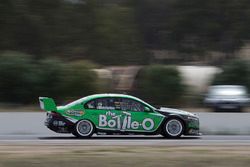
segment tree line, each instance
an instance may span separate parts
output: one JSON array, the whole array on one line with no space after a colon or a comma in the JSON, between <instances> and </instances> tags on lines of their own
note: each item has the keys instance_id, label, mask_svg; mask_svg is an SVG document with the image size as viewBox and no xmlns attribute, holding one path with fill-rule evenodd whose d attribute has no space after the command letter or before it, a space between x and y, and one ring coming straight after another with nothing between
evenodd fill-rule
<instances>
[{"instance_id":1,"label":"tree line","mask_svg":"<svg viewBox=\"0 0 250 167\"><path fill-rule=\"evenodd\" d=\"M11 50L27 53L33 55L37 59L43 59L53 56L60 57L65 60L86 59L105 65L142 64L147 64L151 62L152 55L149 50L173 50L179 53L177 56L198 54L202 59L207 52L212 51L218 51L227 54L230 58L235 56L235 52L243 46L250 38L250 3L246 0L210 0L206 1L196 0L129 0L22 0L0 0L0 51Z\"/></svg>"}]
</instances>

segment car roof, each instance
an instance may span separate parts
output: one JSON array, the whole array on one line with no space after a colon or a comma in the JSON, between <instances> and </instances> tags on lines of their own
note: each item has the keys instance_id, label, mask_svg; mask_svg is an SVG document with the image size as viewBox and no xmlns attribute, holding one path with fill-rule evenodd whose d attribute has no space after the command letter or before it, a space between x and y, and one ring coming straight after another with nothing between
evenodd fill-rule
<instances>
[{"instance_id":1,"label":"car roof","mask_svg":"<svg viewBox=\"0 0 250 167\"><path fill-rule=\"evenodd\" d=\"M84 97L81 99L84 99L85 102L85 98L87 100L89 100L97 98L114 97L118 97L127 98L131 98L137 100L141 100L133 96L125 94L121 94L109 93L105 93L103 94L95 94Z\"/></svg>"},{"instance_id":2,"label":"car roof","mask_svg":"<svg viewBox=\"0 0 250 167\"><path fill-rule=\"evenodd\" d=\"M114 97L127 98L135 100L147 105L153 108L154 108L154 107L140 99L136 97L130 95L124 94L108 93L105 93L101 94L95 94L84 97L73 102L67 105L74 105L78 103L84 103L90 100L92 100L98 98Z\"/></svg>"}]
</instances>

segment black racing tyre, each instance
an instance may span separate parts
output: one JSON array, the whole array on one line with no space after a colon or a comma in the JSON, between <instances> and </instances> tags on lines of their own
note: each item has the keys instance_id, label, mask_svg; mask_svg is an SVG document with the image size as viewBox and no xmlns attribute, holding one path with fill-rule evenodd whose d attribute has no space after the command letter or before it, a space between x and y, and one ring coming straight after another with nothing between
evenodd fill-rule
<instances>
[{"instance_id":1,"label":"black racing tyre","mask_svg":"<svg viewBox=\"0 0 250 167\"><path fill-rule=\"evenodd\" d=\"M74 129L72 133L73 135L79 138L90 138L93 134L95 130L95 128L92 122L88 120L81 120L79 121L75 124L75 125Z\"/></svg>"},{"instance_id":2,"label":"black racing tyre","mask_svg":"<svg viewBox=\"0 0 250 167\"><path fill-rule=\"evenodd\" d=\"M167 138L173 138L171 139L180 138L184 131L184 126L183 121L178 118L170 118L167 120L166 121L163 126L163 136Z\"/></svg>"}]
</instances>

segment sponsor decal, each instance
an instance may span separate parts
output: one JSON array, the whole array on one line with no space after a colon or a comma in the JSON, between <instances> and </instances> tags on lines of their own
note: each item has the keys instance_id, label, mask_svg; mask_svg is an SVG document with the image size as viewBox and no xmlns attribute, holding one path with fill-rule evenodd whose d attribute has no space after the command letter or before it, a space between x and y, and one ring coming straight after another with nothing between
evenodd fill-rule
<instances>
[{"instance_id":1,"label":"sponsor decal","mask_svg":"<svg viewBox=\"0 0 250 167\"><path fill-rule=\"evenodd\" d=\"M60 126L65 126L67 124L63 121L59 121L55 120L54 122L53 120L53 126L57 126L55 127Z\"/></svg>"},{"instance_id":2,"label":"sponsor decal","mask_svg":"<svg viewBox=\"0 0 250 167\"><path fill-rule=\"evenodd\" d=\"M67 116L68 115L75 116L80 116L84 115L84 111L78 110L70 110L66 111Z\"/></svg>"},{"instance_id":3,"label":"sponsor decal","mask_svg":"<svg viewBox=\"0 0 250 167\"><path fill-rule=\"evenodd\" d=\"M106 113L106 115L99 115L99 127L104 127L115 128L120 130L124 130L129 129L136 130L141 128L145 130L152 130L154 126L154 121L150 118L146 118L140 122L136 121L131 121L133 120L131 114L127 112L123 112L124 115L116 115L116 114L109 111L109 112ZM111 116L111 119L107 119L110 118Z\"/></svg>"}]
</instances>

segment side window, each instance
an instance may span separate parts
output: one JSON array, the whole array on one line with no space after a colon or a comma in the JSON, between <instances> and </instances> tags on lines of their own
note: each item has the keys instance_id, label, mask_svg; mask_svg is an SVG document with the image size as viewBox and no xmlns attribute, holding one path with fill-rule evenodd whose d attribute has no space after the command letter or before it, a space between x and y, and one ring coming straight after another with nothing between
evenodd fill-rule
<instances>
[{"instance_id":1,"label":"side window","mask_svg":"<svg viewBox=\"0 0 250 167\"><path fill-rule=\"evenodd\" d=\"M98 99L92 100L86 103L85 106L86 109L90 109L105 110L115 110L116 108L116 103L114 98L100 98Z\"/></svg>"},{"instance_id":2,"label":"side window","mask_svg":"<svg viewBox=\"0 0 250 167\"><path fill-rule=\"evenodd\" d=\"M88 102L85 104L85 109L96 109L96 105L95 100L92 100Z\"/></svg>"},{"instance_id":3,"label":"side window","mask_svg":"<svg viewBox=\"0 0 250 167\"><path fill-rule=\"evenodd\" d=\"M133 111L142 112L144 111L144 107L141 103L134 100L123 98L121 100L120 106L121 104L121 110L128 111Z\"/></svg>"},{"instance_id":4,"label":"side window","mask_svg":"<svg viewBox=\"0 0 250 167\"><path fill-rule=\"evenodd\" d=\"M113 103L113 99L111 98L98 98L100 99L96 99L96 109L110 110L114 109Z\"/></svg>"},{"instance_id":5,"label":"side window","mask_svg":"<svg viewBox=\"0 0 250 167\"><path fill-rule=\"evenodd\" d=\"M121 110L121 99L119 98L114 98L114 104L115 110Z\"/></svg>"},{"instance_id":6,"label":"side window","mask_svg":"<svg viewBox=\"0 0 250 167\"><path fill-rule=\"evenodd\" d=\"M141 103L134 100L129 99L125 98L97 98L99 99L92 100L86 103L85 106L86 109L90 109L107 110L115 110L132 111L142 112L144 111L144 107Z\"/></svg>"}]
</instances>

